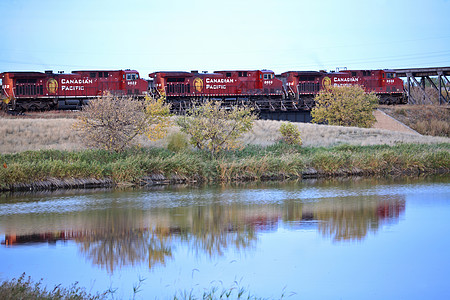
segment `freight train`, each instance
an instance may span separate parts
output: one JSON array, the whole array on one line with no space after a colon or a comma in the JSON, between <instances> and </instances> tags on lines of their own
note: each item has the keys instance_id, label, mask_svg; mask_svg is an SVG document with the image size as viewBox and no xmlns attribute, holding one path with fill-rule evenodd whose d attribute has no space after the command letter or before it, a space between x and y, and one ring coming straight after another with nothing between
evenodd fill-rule
<instances>
[{"instance_id":1,"label":"freight train","mask_svg":"<svg viewBox=\"0 0 450 300\"><path fill-rule=\"evenodd\" d=\"M91 99L98 97L107 92L117 95L126 95L141 98L148 94L159 96L163 95L171 105L174 112L183 112L195 102L207 100L220 100L227 104L244 104L252 106L261 112L310 110L314 105L314 95L331 86L341 86L360 85L368 92L373 92L378 95L381 104L403 104L406 100L403 94L403 81L395 76L395 72L388 70L343 70L335 72L315 71L288 71L278 75L269 70L243 70L204 72L193 71L189 72L160 71L149 74L149 80L142 79L137 71L128 69L111 71L102 70L74 71L68 74L62 72L54 73L50 71L42 72L5 72L0 74L1 87L0 94L4 107L9 110L19 111L65 109L79 109Z\"/></svg>"}]
</instances>

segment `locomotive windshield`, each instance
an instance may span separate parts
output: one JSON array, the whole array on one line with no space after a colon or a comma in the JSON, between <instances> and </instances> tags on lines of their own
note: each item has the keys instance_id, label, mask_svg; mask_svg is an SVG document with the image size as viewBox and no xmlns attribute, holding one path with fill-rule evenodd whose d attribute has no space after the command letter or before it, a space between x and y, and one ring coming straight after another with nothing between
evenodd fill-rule
<instances>
[{"instance_id":1,"label":"locomotive windshield","mask_svg":"<svg viewBox=\"0 0 450 300\"><path fill-rule=\"evenodd\" d=\"M132 74L127 74L127 75L126 79L129 80L135 80L139 79L139 75L134 73Z\"/></svg>"}]
</instances>

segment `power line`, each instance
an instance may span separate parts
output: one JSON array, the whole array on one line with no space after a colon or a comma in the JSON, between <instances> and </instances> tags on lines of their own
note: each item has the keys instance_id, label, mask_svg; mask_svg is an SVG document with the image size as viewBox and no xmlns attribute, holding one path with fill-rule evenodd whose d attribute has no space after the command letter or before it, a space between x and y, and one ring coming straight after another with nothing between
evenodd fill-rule
<instances>
[{"instance_id":1,"label":"power line","mask_svg":"<svg viewBox=\"0 0 450 300\"><path fill-rule=\"evenodd\" d=\"M267 53L280 52L298 52L299 48L278 49L272 45L271 47L253 48L247 50L240 48L236 51L232 49L224 50L226 52L219 51L213 47L209 48L203 48L203 51L186 51L184 47L179 51L169 51L166 49L162 49L158 52L130 52L128 47L125 52L112 52L109 48L108 55L115 56L149 56L147 55L160 56L187 55L204 55L213 51L217 54L231 54L229 53L240 54ZM381 46L399 44L403 44L413 42L446 39L450 39L450 36L442 36L438 37L432 37L413 39L398 40L386 42L360 43L356 44L326 45L319 47L302 47L300 51L326 50L344 48L353 48L373 46ZM80 49L82 51L72 51L65 49L58 50L38 49L34 48L31 50L4 48L2 47L0 50L11 53L29 53L62 54L97 55L105 55L105 51L84 51Z\"/></svg>"}]
</instances>

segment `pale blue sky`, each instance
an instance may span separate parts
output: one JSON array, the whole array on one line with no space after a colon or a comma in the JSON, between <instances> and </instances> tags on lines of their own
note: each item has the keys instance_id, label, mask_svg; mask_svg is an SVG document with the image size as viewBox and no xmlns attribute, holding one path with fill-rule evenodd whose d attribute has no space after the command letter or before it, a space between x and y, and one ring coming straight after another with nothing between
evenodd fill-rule
<instances>
[{"instance_id":1,"label":"pale blue sky","mask_svg":"<svg viewBox=\"0 0 450 300\"><path fill-rule=\"evenodd\" d=\"M124 1L66 0L49 1L17 0L0 0L1 39L0 46L0 72L28 70L37 71L51 70L68 72L78 69L137 69L143 77L148 77L148 73L161 70L192 70L271 69L278 73L290 70L333 70L337 67L346 67L350 69L374 69L443 66L450 66L450 0L374 0L308 1L280 0L264 1L242 0L218 1L210 0Z\"/></svg>"}]
</instances>

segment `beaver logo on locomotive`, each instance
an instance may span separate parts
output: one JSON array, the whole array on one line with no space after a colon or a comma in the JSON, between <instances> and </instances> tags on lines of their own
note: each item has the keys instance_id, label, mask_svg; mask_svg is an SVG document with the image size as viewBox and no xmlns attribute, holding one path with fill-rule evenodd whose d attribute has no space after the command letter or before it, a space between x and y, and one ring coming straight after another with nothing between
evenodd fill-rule
<instances>
[{"instance_id":1,"label":"beaver logo on locomotive","mask_svg":"<svg viewBox=\"0 0 450 300\"><path fill-rule=\"evenodd\" d=\"M193 84L197 92L202 92L203 88L203 80L200 78L198 77L194 79Z\"/></svg>"},{"instance_id":2,"label":"beaver logo on locomotive","mask_svg":"<svg viewBox=\"0 0 450 300\"><path fill-rule=\"evenodd\" d=\"M322 83L323 88L327 90L331 87L331 79L327 76L323 78Z\"/></svg>"},{"instance_id":3,"label":"beaver logo on locomotive","mask_svg":"<svg viewBox=\"0 0 450 300\"><path fill-rule=\"evenodd\" d=\"M46 86L46 87L49 93L51 94L55 94L57 92L58 88L58 81L53 78L51 78L47 81Z\"/></svg>"}]
</instances>

